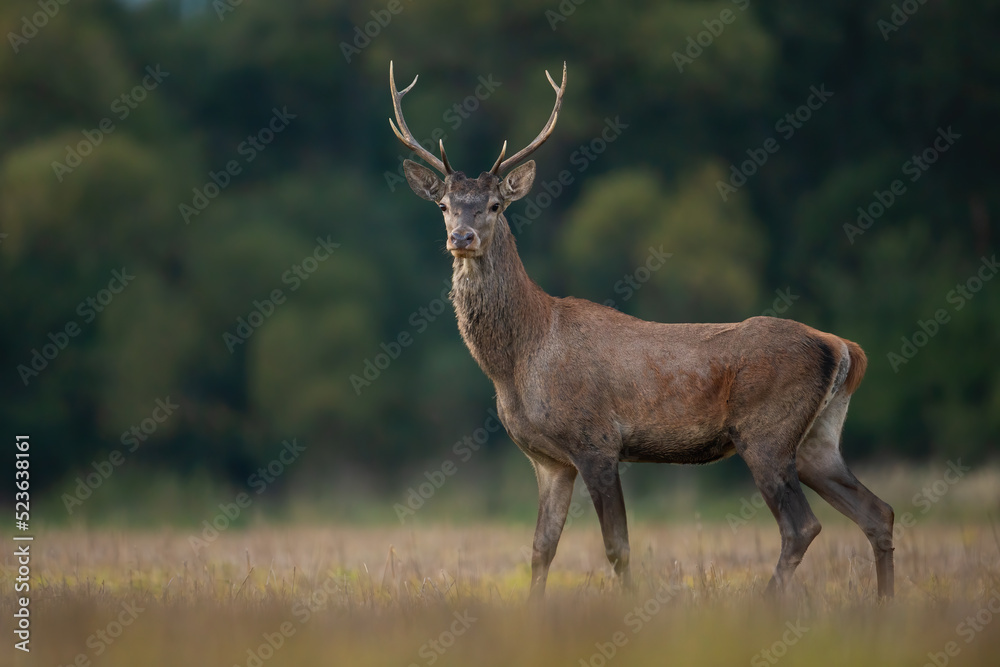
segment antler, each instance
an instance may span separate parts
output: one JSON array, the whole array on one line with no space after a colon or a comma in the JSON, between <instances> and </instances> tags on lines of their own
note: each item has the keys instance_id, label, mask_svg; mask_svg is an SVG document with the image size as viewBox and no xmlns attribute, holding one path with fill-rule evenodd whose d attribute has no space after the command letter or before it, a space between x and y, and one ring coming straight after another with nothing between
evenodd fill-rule
<instances>
[{"instance_id":1,"label":"antler","mask_svg":"<svg viewBox=\"0 0 1000 667\"><path fill-rule=\"evenodd\" d=\"M390 84L396 121L398 128L391 118L389 119L390 125L398 139L415 153L443 175L449 175L453 171L444 152L443 141L439 141L442 159L438 159L418 142L409 130L404 119L401 107L401 98L414 87L420 75L415 77L411 84L401 91L397 89L394 79L393 61L390 61Z\"/></svg>"},{"instance_id":2,"label":"antler","mask_svg":"<svg viewBox=\"0 0 1000 667\"><path fill-rule=\"evenodd\" d=\"M550 84L556 92L556 100L550 118L537 137L526 147L509 158L504 159L506 148L506 142L496 163L490 173L500 175L538 149L550 136L556 124L567 82L567 70L565 60L564 63L561 86L557 86L546 69L545 74Z\"/></svg>"}]
</instances>

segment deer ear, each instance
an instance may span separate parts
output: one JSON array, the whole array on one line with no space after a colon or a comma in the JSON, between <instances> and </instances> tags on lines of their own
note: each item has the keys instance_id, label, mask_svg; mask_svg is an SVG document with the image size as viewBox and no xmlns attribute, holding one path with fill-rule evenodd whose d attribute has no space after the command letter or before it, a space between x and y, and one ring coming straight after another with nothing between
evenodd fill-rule
<instances>
[{"instance_id":1,"label":"deer ear","mask_svg":"<svg viewBox=\"0 0 1000 667\"><path fill-rule=\"evenodd\" d=\"M536 172L536 165L534 159L519 166L506 176L501 185L501 193L506 201L510 202L518 200L524 197L528 194L532 187Z\"/></svg>"},{"instance_id":2,"label":"deer ear","mask_svg":"<svg viewBox=\"0 0 1000 667\"><path fill-rule=\"evenodd\" d=\"M440 200L444 193L444 184L430 169L407 159L403 164L405 177L414 193L426 200L436 202Z\"/></svg>"}]
</instances>

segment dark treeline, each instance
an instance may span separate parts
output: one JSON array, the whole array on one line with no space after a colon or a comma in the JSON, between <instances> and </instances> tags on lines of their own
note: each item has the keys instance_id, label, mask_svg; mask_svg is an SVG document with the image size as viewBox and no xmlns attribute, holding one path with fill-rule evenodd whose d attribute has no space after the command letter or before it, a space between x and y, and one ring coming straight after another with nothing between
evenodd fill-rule
<instances>
[{"instance_id":1,"label":"dark treeline","mask_svg":"<svg viewBox=\"0 0 1000 667\"><path fill-rule=\"evenodd\" d=\"M398 86L421 79L403 103L410 127L419 138L445 138L452 164L473 174L489 168L506 138L515 151L539 132L554 96L542 73L568 63L569 88L554 137L536 154L540 175L531 196L508 209L525 265L548 292L605 301L636 316L664 321L732 321L765 312L793 318L860 342L872 360L844 434L853 457L986 456L1000 435L1000 289L995 259L1000 98L999 9L992 2L710 2L509 0L503 3L315 0L116 3L108 0L6 2L0 12L5 44L0 50L0 336L0 415L6 431L32 434L40 484L71 478L115 448L153 470L239 480L276 455L286 437L310 444L310 471L353 470L377 480L450 453L452 445L488 421L493 390L460 341L446 294L450 270L439 213L412 194L400 176L403 151L389 128L388 62L394 59Z\"/></svg>"}]
</instances>

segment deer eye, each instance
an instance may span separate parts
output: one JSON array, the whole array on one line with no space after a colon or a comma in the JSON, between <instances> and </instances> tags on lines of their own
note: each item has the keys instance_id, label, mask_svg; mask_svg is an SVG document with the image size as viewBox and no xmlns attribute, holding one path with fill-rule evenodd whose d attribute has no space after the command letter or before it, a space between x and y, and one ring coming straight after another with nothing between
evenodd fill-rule
<instances>
[{"instance_id":1,"label":"deer eye","mask_svg":"<svg viewBox=\"0 0 1000 667\"><path fill-rule=\"evenodd\" d=\"M493 213L494 212L498 211L500 206L499 203L495 203L491 205L490 209Z\"/></svg>"},{"instance_id":2,"label":"deer eye","mask_svg":"<svg viewBox=\"0 0 1000 667\"><path fill-rule=\"evenodd\" d=\"M447 206L445 204L441 203L438 204L441 211L445 211L447 210Z\"/></svg>"}]
</instances>

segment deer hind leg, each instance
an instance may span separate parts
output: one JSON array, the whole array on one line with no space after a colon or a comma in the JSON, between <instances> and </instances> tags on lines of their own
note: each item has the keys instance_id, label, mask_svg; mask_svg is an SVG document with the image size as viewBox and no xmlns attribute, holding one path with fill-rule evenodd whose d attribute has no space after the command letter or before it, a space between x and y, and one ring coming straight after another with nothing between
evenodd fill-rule
<instances>
[{"instance_id":1,"label":"deer hind leg","mask_svg":"<svg viewBox=\"0 0 1000 667\"><path fill-rule=\"evenodd\" d=\"M871 544L875 558L879 597L892 597L894 592L893 542L892 534L894 515L892 508L863 485L847 467L840 449L840 437L850 397L845 395L837 395L817 418L798 451L797 460L798 473L802 482L814 490L832 506L856 523L863 531Z\"/></svg>"},{"instance_id":2,"label":"deer hind leg","mask_svg":"<svg viewBox=\"0 0 1000 667\"><path fill-rule=\"evenodd\" d=\"M557 547L567 516L577 472L575 468L552 461L532 460L539 488L539 512L533 542L531 565L532 576L530 594L531 598L538 598L544 594L550 565L555 555Z\"/></svg>"},{"instance_id":3,"label":"deer hind leg","mask_svg":"<svg viewBox=\"0 0 1000 667\"><path fill-rule=\"evenodd\" d=\"M761 442L752 440L743 446L738 442L738 451L749 467L759 491L777 521L781 537L781 552L771 580L767 587L768 592L780 591L787 587L795 570L801 561L808 547L821 530L821 525L811 510L800 484L797 472L793 446L784 447L779 454L776 446L766 446ZM783 438L776 440L767 440L768 444L787 440Z\"/></svg>"},{"instance_id":4,"label":"deer hind leg","mask_svg":"<svg viewBox=\"0 0 1000 667\"><path fill-rule=\"evenodd\" d=\"M601 527L607 557L626 590L631 590L632 586L630 570L630 552L626 513L617 459L601 456L597 456L577 462L578 468L592 498Z\"/></svg>"}]
</instances>

